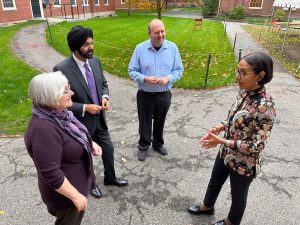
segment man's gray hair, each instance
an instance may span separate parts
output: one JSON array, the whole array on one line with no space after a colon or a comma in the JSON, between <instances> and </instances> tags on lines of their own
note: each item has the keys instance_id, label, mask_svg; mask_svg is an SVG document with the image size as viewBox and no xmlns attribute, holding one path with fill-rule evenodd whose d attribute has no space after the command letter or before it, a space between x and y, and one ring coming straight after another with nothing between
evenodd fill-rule
<instances>
[{"instance_id":1,"label":"man's gray hair","mask_svg":"<svg viewBox=\"0 0 300 225\"><path fill-rule=\"evenodd\" d=\"M29 95L32 100L33 103L40 106L52 106L57 104L62 96L65 89L65 87L68 83L68 81L66 77L59 71L55 72L47 73L40 74L32 78L32 79L29 84L29 90L28 88Z\"/></svg>"}]
</instances>

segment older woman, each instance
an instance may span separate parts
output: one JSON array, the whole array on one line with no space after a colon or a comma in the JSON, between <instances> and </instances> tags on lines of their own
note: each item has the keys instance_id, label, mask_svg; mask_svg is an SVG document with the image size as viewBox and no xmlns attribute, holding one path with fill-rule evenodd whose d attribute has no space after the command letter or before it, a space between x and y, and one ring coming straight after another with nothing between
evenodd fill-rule
<instances>
[{"instance_id":1,"label":"older woman","mask_svg":"<svg viewBox=\"0 0 300 225\"><path fill-rule=\"evenodd\" d=\"M76 225L80 224L87 206L88 201L86 197L90 189L93 175L93 168L92 155L101 155L101 148L96 144L92 142L87 130L73 115L67 108L73 105L71 98L73 94L66 78L61 72L53 72L55 73L42 74L35 76L31 81L29 85L29 94L32 100L32 116L25 135L25 144L29 154L33 160L37 170L38 178L38 184L42 199L47 206L49 213L56 217L55 225Z\"/></svg>"},{"instance_id":2,"label":"older woman","mask_svg":"<svg viewBox=\"0 0 300 225\"><path fill-rule=\"evenodd\" d=\"M236 71L236 75L240 90L237 98L230 109L226 120L209 130L200 140L201 146L207 149L215 147L220 144L220 151L217 155L212 172L204 200L203 204L195 204L188 208L189 213L198 215L205 214L211 215L214 214L214 206L223 184L229 176L230 180L232 200L231 207L227 217L214 225L237 225L241 222L246 206L248 190L251 183L260 170L262 154L271 131L275 117L275 112L273 99L266 91L265 84L271 81L273 74L273 61L266 53L252 53L242 58ZM221 131L225 131L223 138L218 136Z\"/></svg>"}]
</instances>

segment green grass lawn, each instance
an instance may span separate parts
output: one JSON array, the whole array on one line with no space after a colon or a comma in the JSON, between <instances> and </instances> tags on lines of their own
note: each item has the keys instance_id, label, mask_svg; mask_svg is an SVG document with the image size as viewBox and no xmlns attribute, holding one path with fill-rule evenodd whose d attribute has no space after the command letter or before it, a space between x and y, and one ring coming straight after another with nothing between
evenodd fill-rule
<instances>
[{"instance_id":1,"label":"green grass lawn","mask_svg":"<svg viewBox=\"0 0 300 225\"><path fill-rule=\"evenodd\" d=\"M185 71L182 79L176 83L176 87L189 88L203 88L207 63L208 52L212 52L212 61L210 67L208 83L208 88L213 88L231 84L234 80L234 70L236 63L228 41L224 34L222 24L216 21L211 21L205 20L203 26L203 30L193 32L193 20L167 17L163 17L167 32L167 39L176 42L180 50L183 61L185 67ZM105 70L119 76L128 78L127 67L133 51L136 45L148 38L147 31L147 23L155 16L138 15L136 12L132 17L128 17L125 11L114 17L93 19L79 22L65 22L51 26L52 33L54 41L54 47L66 56L70 54L67 44L66 36L71 27L76 24L80 24L84 26L89 26L94 30L95 42L95 52L101 59ZM11 48L11 42L17 31L23 27L39 22L38 20L25 23L19 24L13 26L0 28L0 53L2 56L1 64L0 87L0 106L1 110L0 119L0 135L8 135L23 134L26 128L31 112L31 102L28 98L27 88L28 84L32 77L40 73L40 72L25 63L14 54Z\"/></svg>"},{"instance_id":2,"label":"green grass lawn","mask_svg":"<svg viewBox=\"0 0 300 225\"><path fill-rule=\"evenodd\" d=\"M204 20L202 31L193 31L194 23L193 19L162 17L166 27L167 39L173 41L178 45L185 69L182 79L177 82L175 86L181 88L191 88L196 89L204 87L205 75L208 55L211 51L212 57L208 80L208 88L214 88L230 84L234 82L234 69L237 65L228 40L224 34L222 22L216 21ZM128 18L127 11L118 12L118 16L92 19L85 21L69 22L65 22L51 26L51 31L54 42L53 47L66 56L70 54L67 44L66 37L68 32L73 26L78 24L91 27L94 32L94 41L95 55L100 57L105 71L115 74L119 76L128 78L128 64L134 49L137 44L148 39L147 30L147 24L154 16L139 15L135 14ZM49 33L47 36L49 42Z\"/></svg>"},{"instance_id":3,"label":"green grass lawn","mask_svg":"<svg viewBox=\"0 0 300 225\"><path fill-rule=\"evenodd\" d=\"M272 29L268 26L262 26L248 25L243 28L252 35L256 40L258 42L268 50L272 56L276 58L289 72L298 78L300 77L299 61L293 61L285 54L281 52L281 47L284 39L285 31L279 32L274 29ZM298 47L299 49L300 43L300 35L299 31L295 32L291 32L289 36L286 39L285 46L294 47Z\"/></svg>"},{"instance_id":4,"label":"green grass lawn","mask_svg":"<svg viewBox=\"0 0 300 225\"><path fill-rule=\"evenodd\" d=\"M12 51L11 46L11 42L17 31L21 28L39 22L37 21L32 21L30 22L24 23L8 27L0 28L0 53L1 57L0 90L0 107L1 111L0 118L0 135L7 134L5 135L14 134L20 134L24 133L29 118L31 114L31 102L28 98L27 91L28 83L34 75L38 74L39 72L20 60Z\"/></svg>"}]
</instances>

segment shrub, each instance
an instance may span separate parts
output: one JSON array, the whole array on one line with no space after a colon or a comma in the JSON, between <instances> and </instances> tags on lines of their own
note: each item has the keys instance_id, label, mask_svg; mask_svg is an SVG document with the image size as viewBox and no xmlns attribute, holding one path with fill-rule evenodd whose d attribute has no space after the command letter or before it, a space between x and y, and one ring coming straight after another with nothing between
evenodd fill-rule
<instances>
[{"instance_id":1,"label":"shrub","mask_svg":"<svg viewBox=\"0 0 300 225\"><path fill-rule=\"evenodd\" d=\"M280 20L278 21L283 21L285 18L285 13L283 9L277 9L274 13L273 18L277 18Z\"/></svg>"},{"instance_id":2,"label":"shrub","mask_svg":"<svg viewBox=\"0 0 300 225\"><path fill-rule=\"evenodd\" d=\"M203 0L203 9L202 13L204 17L209 17L216 16L219 2L219 0Z\"/></svg>"},{"instance_id":3,"label":"shrub","mask_svg":"<svg viewBox=\"0 0 300 225\"><path fill-rule=\"evenodd\" d=\"M232 19L237 20L241 20L245 18L245 11L243 6L239 5L239 6L234 7L231 11L229 15L229 18Z\"/></svg>"}]
</instances>

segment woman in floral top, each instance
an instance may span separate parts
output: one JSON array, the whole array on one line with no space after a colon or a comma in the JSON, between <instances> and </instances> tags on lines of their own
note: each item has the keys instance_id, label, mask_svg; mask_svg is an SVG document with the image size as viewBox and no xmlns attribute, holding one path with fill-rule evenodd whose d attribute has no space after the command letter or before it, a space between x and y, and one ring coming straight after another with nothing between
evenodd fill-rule
<instances>
[{"instance_id":1,"label":"woman in floral top","mask_svg":"<svg viewBox=\"0 0 300 225\"><path fill-rule=\"evenodd\" d=\"M273 77L273 61L266 53L252 53L242 58L236 71L236 75L240 90L237 98L230 109L226 120L209 130L200 140L202 147L206 149L215 147L220 144L220 151L217 155L204 200L202 204L194 204L188 209L189 213L199 215L204 214L213 215L215 203L224 183L229 176L231 185L232 203L227 218L215 223L215 225L237 225L241 222L246 206L248 191L250 185L254 178L260 172L261 159L266 143L271 131L274 122L275 116L274 102L271 96L267 94L264 84L270 82ZM217 135L224 130L224 137L222 138Z\"/></svg>"}]
</instances>

